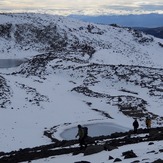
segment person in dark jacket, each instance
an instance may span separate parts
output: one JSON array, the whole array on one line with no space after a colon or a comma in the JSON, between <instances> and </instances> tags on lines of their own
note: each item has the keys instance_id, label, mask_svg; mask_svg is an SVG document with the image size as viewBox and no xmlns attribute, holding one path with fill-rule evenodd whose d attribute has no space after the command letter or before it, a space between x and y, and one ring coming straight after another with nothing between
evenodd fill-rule
<instances>
[{"instance_id":1,"label":"person in dark jacket","mask_svg":"<svg viewBox=\"0 0 163 163\"><path fill-rule=\"evenodd\" d=\"M139 126L139 124L136 118L133 123L134 131L135 135L137 132L137 130Z\"/></svg>"},{"instance_id":2,"label":"person in dark jacket","mask_svg":"<svg viewBox=\"0 0 163 163\"><path fill-rule=\"evenodd\" d=\"M79 137L79 143L81 150L84 146L87 147L87 145L85 141L86 137L85 128L80 125L78 125L78 132L76 136L77 137Z\"/></svg>"}]
</instances>

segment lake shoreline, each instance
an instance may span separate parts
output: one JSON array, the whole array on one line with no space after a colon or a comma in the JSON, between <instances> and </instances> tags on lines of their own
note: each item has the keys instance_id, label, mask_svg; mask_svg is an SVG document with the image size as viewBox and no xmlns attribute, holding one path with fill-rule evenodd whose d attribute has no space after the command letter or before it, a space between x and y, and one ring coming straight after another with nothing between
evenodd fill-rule
<instances>
[{"instance_id":1,"label":"lake shoreline","mask_svg":"<svg viewBox=\"0 0 163 163\"><path fill-rule=\"evenodd\" d=\"M101 123L89 124L82 125L85 126L88 128L88 136L94 137L96 136L100 136L105 135L103 136L109 135L116 132L123 132L131 130L129 129L131 128L127 128L110 122L110 123L108 122L104 122L106 123ZM69 128L63 131L60 135L61 138L65 140L69 140L74 139L78 131L78 128L76 127L71 127L73 128Z\"/></svg>"}]
</instances>

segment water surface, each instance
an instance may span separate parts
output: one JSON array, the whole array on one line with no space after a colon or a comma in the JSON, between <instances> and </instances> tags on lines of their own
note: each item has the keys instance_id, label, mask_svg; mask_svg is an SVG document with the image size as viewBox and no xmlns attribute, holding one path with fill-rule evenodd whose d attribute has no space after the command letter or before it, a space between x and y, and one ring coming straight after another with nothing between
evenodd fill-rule
<instances>
[{"instance_id":1,"label":"water surface","mask_svg":"<svg viewBox=\"0 0 163 163\"><path fill-rule=\"evenodd\" d=\"M9 68L16 67L23 63L25 61L22 59L23 60L19 59L0 59L0 68Z\"/></svg>"},{"instance_id":2,"label":"water surface","mask_svg":"<svg viewBox=\"0 0 163 163\"><path fill-rule=\"evenodd\" d=\"M95 124L83 125L88 127L88 135L92 137L94 136L109 135L116 132L123 132L131 130L128 128L122 127L122 126L111 123L97 123ZM68 140L75 139L75 137L77 133L78 129L77 127L72 127L74 128L67 129L60 134L62 135L60 135L63 139Z\"/></svg>"}]
</instances>

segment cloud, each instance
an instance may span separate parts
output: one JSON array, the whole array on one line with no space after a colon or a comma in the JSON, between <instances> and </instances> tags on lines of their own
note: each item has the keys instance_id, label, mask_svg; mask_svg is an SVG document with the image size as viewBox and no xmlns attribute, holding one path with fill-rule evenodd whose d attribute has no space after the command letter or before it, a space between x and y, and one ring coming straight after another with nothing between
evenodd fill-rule
<instances>
[{"instance_id":1,"label":"cloud","mask_svg":"<svg viewBox=\"0 0 163 163\"><path fill-rule=\"evenodd\" d=\"M149 10L149 11L152 10L150 11L155 10L163 10L163 5L142 5L141 4L140 9Z\"/></svg>"},{"instance_id":2,"label":"cloud","mask_svg":"<svg viewBox=\"0 0 163 163\"><path fill-rule=\"evenodd\" d=\"M38 11L49 12L57 14L65 15L72 14L93 14L98 15L114 13L125 14L136 12L163 12L162 10L163 8L163 4L162 0L158 0L152 1L153 0L148 1L144 0L115 0L101 0L103 1L95 0L84 0L86 1L80 0L42 0L44 1L38 0L1 0L0 3L0 10L7 10L24 11L28 11L33 10Z\"/></svg>"}]
</instances>

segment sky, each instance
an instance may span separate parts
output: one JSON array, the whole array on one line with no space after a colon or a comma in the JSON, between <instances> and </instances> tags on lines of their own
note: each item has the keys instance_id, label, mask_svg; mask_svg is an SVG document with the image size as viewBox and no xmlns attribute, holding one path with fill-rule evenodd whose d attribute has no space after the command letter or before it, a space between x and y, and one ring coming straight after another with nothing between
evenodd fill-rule
<instances>
[{"instance_id":1,"label":"sky","mask_svg":"<svg viewBox=\"0 0 163 163\"><path fill-rule=\"evenodd\" d=\"M3 12L10 11L14 12L13 11L17 12L26 11L31 12L29 11L45 12L62 15L76 14L93 15L97 15L118 14L132 14L153 13L163 13L163 1L161 0L148 0L150 1L142 0L124 0L126 1L120 0L101 0L103 1L95 0L84 0L86 1L80 0L48 0L44 1L36 0L1 0L0 3L0 11Z\"/></svg>"}]
</instances>

